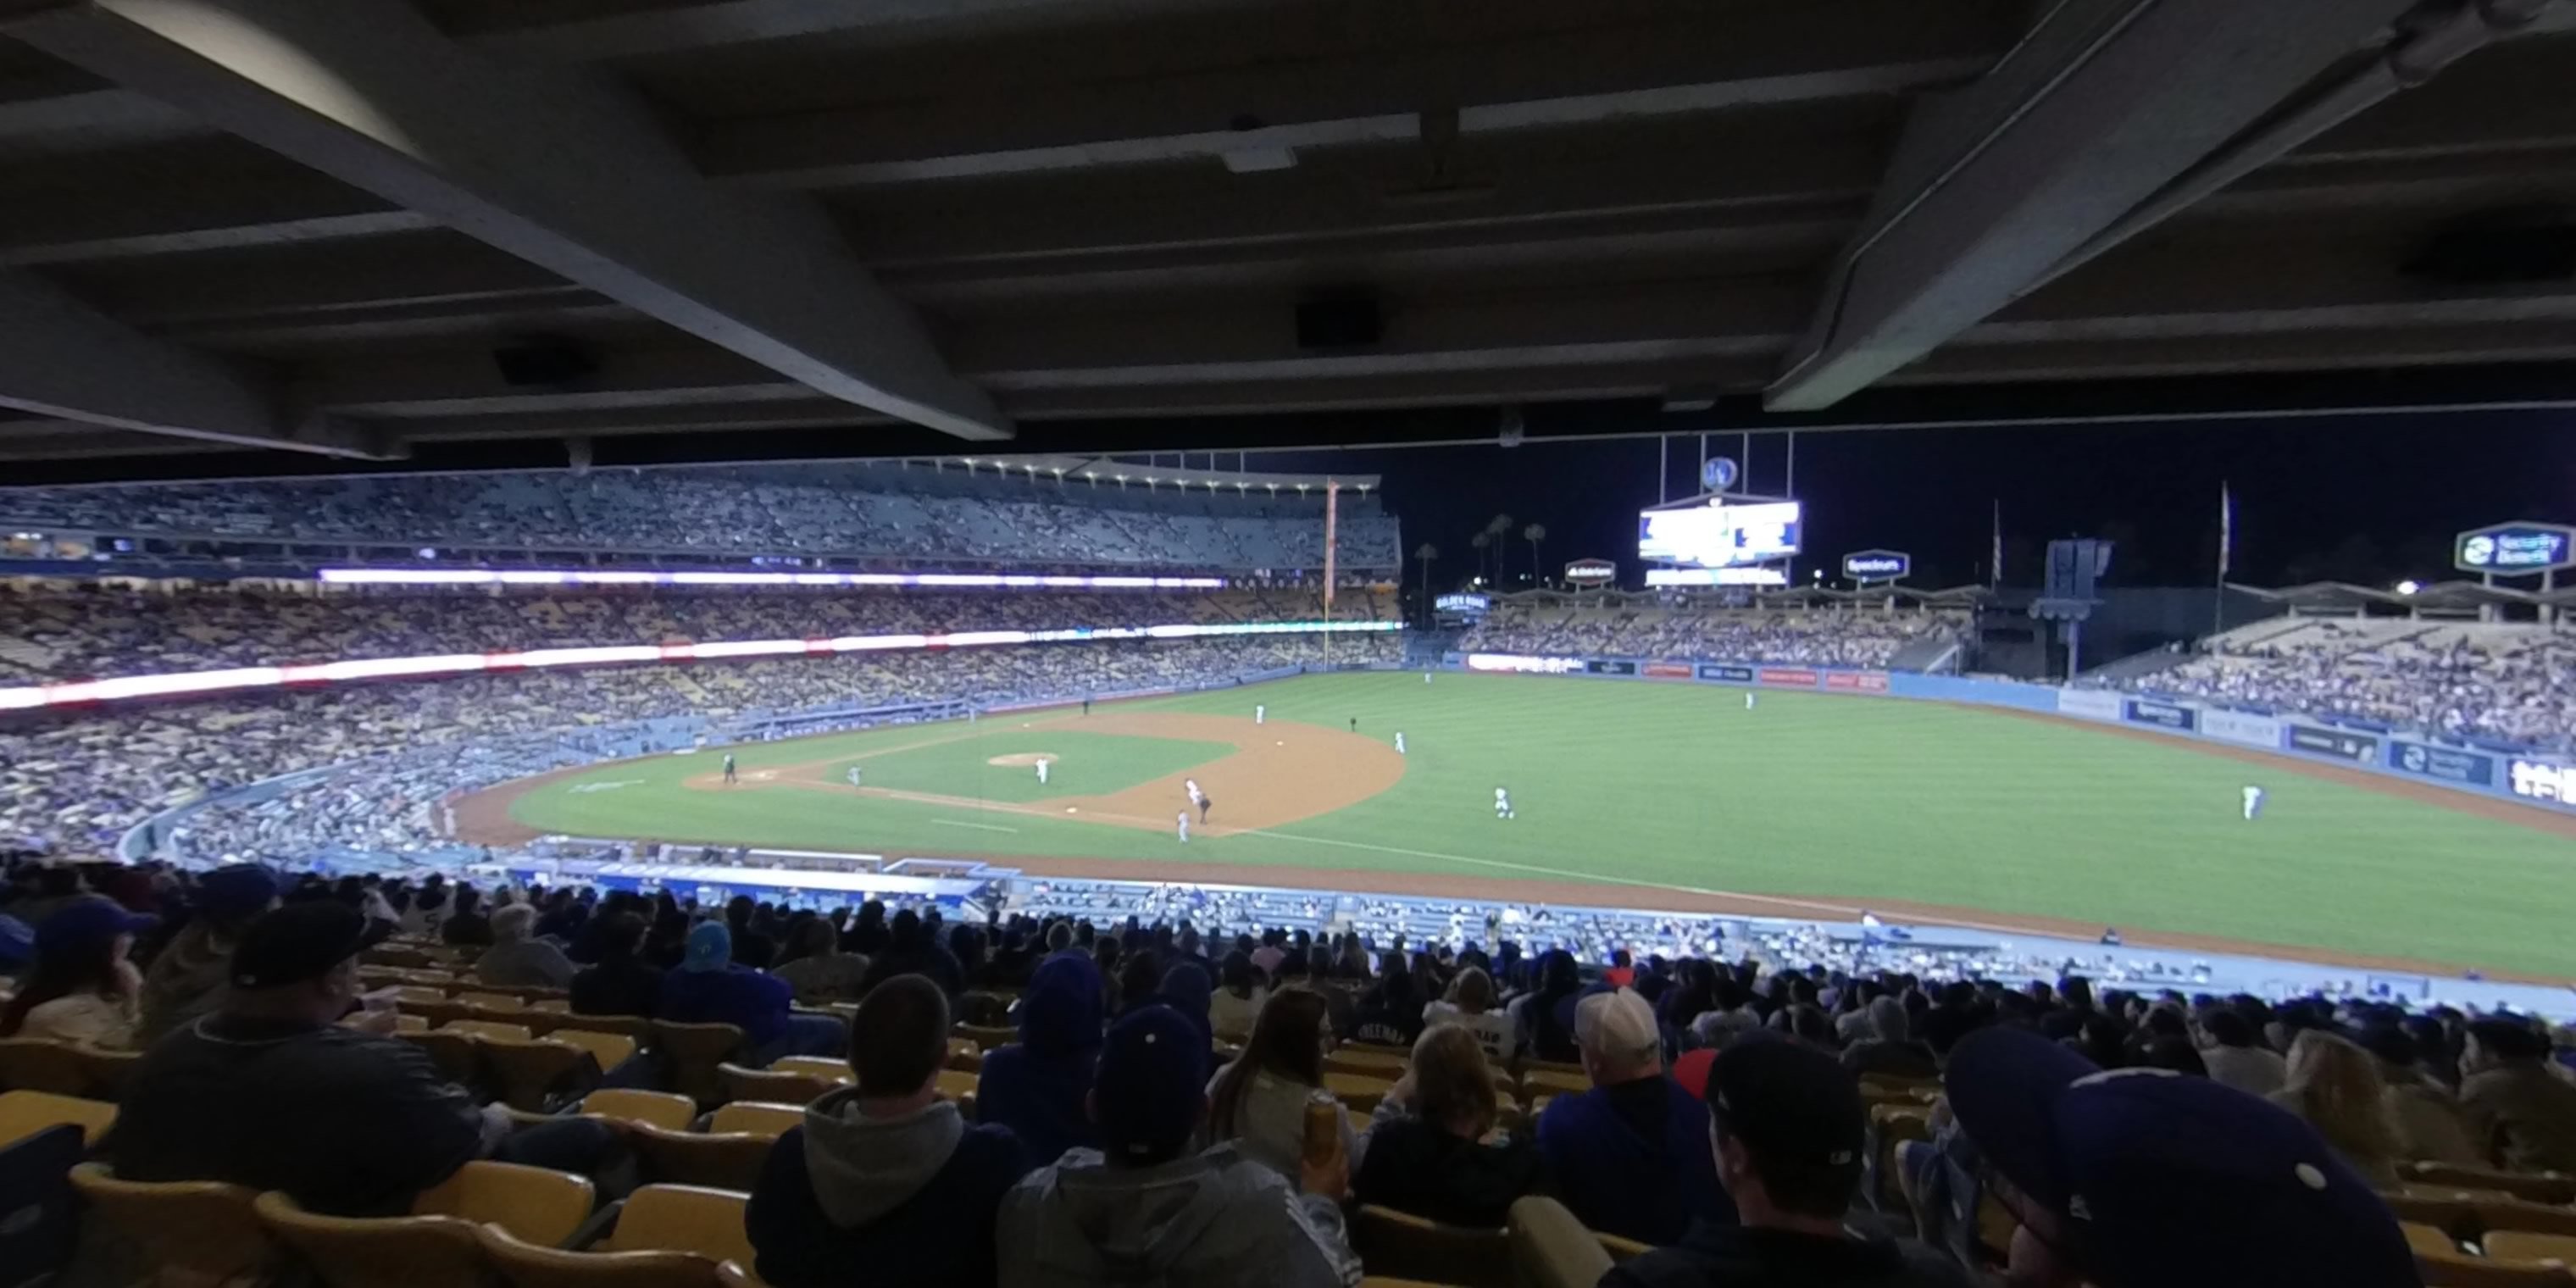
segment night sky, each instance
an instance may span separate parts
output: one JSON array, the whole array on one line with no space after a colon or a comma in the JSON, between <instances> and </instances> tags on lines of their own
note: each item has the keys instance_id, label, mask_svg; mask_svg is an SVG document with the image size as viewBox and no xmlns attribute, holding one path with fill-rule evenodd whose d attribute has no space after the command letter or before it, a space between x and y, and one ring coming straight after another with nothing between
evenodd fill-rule
<instances>
[{"instance_id":1,"label":"night sky","mask_svg":"<svg viewBox=\"0 0 2576 1288\"><path fill-rule=\"evenodd\" d=\"M2100 536L2118 542L2110 580L2117 585L2199 585L2213 580L2221 481L2236 495L2234 581L2275 586L2328 578L2374 584L2447 579L2453 533L2507 518L2576 523L2576 412L2541 411L2145 424L1800 433L1794 495L1806 503L1808 529L1796 581L1820 564L1836 576L1841 553L1880 546L1913 554L1916 586L1934 587L1984 580L1992 506L2002 505L2008 583L2035 583L2044 542L2064 536ZM1549 529L1539 557L1553 576L1571 559L1596 555L1621 561L1623 587L1643 581L1635 550L1635 511L1656 501L1656 443L1651 439L1256 456L1252 469L1353 469L1383 475L1389 504L1403 521L1408 555L1426 541L1440 548L1432 581L1446 586L1474 571L1470 537L1498 512L1512 516L1511 583L1530 572L1530 546L1516 534L1533 521ZM1784 482L1782 438L1756 436L1744 489L1775 494ZM1696 492L1697 435L1671 441L1671 497ZM1738 435L1711 435L1711 454L1742 457Z\"/></svg>"}]
</instances>

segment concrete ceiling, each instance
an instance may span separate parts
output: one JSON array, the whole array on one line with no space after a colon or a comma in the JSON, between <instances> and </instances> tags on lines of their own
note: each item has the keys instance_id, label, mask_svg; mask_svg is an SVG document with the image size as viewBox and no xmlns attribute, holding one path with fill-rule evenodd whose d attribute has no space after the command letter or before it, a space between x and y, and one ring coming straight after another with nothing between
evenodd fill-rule
<instances>
[{"instance_id":1,"label":"concrete ceiling","mask_svg":"<svg viewBox=\"0 0 2576 1288\"><path fill-rule=\"evenodd\" d=\"M570 439L603 461L757 456L782 440L824 453L1276 446L1473 435L1508 405L1563 433L1879 423L2027 414L2234 410L2380 401L2576 401L2575 145L2576 0L1587 0L45 0L0 0L0 478L130 476L319 462L560 463ZM1366 301L1375 340L1300 344L1298 307L1313 300Z\"/></svg>"}]
</instances>

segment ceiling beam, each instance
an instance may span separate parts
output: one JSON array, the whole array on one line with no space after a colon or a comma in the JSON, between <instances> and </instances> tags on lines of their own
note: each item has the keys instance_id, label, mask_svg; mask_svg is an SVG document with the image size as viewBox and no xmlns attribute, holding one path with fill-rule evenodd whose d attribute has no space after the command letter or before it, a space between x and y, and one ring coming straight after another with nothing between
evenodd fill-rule
<instances>
[{"instance_id":1,"label":"ceiling beam","mask_svg":"<svg viewBox=\"0 0 2576 1288\"><path fill-rule=\"evenodd\" d=\"M95 310L52 285L23 274L0 272L0 406L116 430L345 457L379 458L394 454L378 437L343 421L320 415L292 415L272 392L218 359L142 333Z\"/></svg>"},{"instance_id":2,"label":"ceiling beam","mask_svg":"<svg viewBox=\"0 0 2576 1288\"><path fill-rule=\"evenodd\" d=\"M2381 32L2412 4L2404 0L2068 0L2009 58L1977 84L1920 108L1889 168L1875 217L1854 237L1803 341L1767 395L1768 405L1784 412L1822 408L1911 363L2043 279L2061 260L2213 154Z\"/></svg>"},{"instance_id":3,"label":"ceiling beam","mask_svg":"<svg viewBox=\"0 0 2576 1288\"><path fill-rule=\"evenodd\" d=\"M411 210L422 213L839 399L975 440L1007 438L1010 427L985 394L950 374L916 318L865 274L818 211L709 186L669 142L641 105L601 81L482 57L445 38L404 0L74 0L0 23L1 31Z\"/></svg>"},{"instance_id":4,"label":"ceiling beam","mask_svg":"<svg viewBox=\"0 0 2576 1288\"><path fill-rule=\"evenodd\" d=\"M585 62L642 58L775 40L832 36L838 41L937 38L1023 29L1061 22L1124 22L1176 12L1209 12L1252 7L1267 0L720 0L547 20L541 8L521 0L498 3L450 3L449 30L480 45L530 57Z\"/></svg>"}]
</instances>

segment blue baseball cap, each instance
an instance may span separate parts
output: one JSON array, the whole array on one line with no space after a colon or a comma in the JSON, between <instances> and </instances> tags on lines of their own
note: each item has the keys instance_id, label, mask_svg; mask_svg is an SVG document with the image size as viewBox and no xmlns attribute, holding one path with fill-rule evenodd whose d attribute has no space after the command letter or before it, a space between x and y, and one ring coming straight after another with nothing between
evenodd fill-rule
<instances>
[{"instance_id":1,"label":"blue baseball cap","mask_svg":"<svg viewBox=\"0 0 2576 1288\"><path fill-rule=\"evenodd\" d=\"M1185 1148L1201 1117L1210 1044L1205 1032L1168 1005L1154 1003L1131 1012L1109 1027L1096 1067L1093 1094L1103 1147L1111 1156L1148 1161L1168 1157Z\"/></svg>"},{"instance_id":2,"label":"blue baseball cap","mask_svg":"<svg viewBox=\"0 0 2576 1288\"><path fill-rule=\"evenodd\" d=\"M690 930L685 941L685 953L681 968L687 971L700 972L721 971L731 964L732 950L729 929L720 921L701 922Z\"/></svg>"},{"instance_id":3,"label":"blue baseball cap","mask_svg":"<svg viewBox=\"0 0 2576 1288\"><path fill-rule=\"evenodd\" d=\"M2102 1070L2081 1055L2028 1030L1992 1027L1960 1040L1945 1069L1945 1089L1957 1119L1986 1161L2026 1195L2061 1218L2062 1248L2098 1288L2273 1288L2290 1283L2334 1284L2341 1288L2421 1288L2414 1258L2393 1215L2369 1185L2303 1120L2267 1101L2204 1079L2161 1069Z\"/></svg>"},{"instance_id":4,"label":"blue baseball cap","mask_svg":"<svg viewBox=\"0 0 2576 1288\"><path fill-rule=\"evenodd\" d=\"M35 928L35 945L38 955L79 951L88 946L104 944L123 934L139 934L156 924L155 918L131 912L111 899L92 895L64 905Z\"/></svg>"},{"instance_id":5,"label":"blue baseball cap","mask_svg":"<svg viewBox=\"0 0 2576 1288\"><path fill-rule=\"evenodd\" d=\"M279 885L276 875L258 864L239 864L219 868L204 875L197 882L197 903L203 912L226 921L236 921L265 909L278 897Z\"/></svg>"}]
</instances>

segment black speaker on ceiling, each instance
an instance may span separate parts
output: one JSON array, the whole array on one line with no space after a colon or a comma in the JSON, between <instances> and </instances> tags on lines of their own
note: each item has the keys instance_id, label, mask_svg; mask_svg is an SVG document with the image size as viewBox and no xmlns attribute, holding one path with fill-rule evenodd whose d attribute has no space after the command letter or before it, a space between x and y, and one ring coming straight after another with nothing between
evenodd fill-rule
<instances>
[{"instance_id":1,"label":"black speaker on ceiling","mask_svg":"<svg viewBox=\"0 0 2576 1288\"><path fill-rule=\"evenodd\" d=\"M1373 293L1345 292L1311 298L1296 305L1296 340L1300 349L1334 349L1373 346L1381 341L1383 324L1379 302Z\"/></svg>"},{"instance_id":2,"label":"black speaker on ceiling","mask_svg":"<svg viewBox=\"0 0 2576 1288\"><path fill-rule=\"evenodd\" d=\"M573 341L555 337L529 337L508 342L494 349L492 356L504 384L515 387L536 386L558 386L572 383L596 372L599 362L588 349Z\"/></svg>"}]
</instances>

